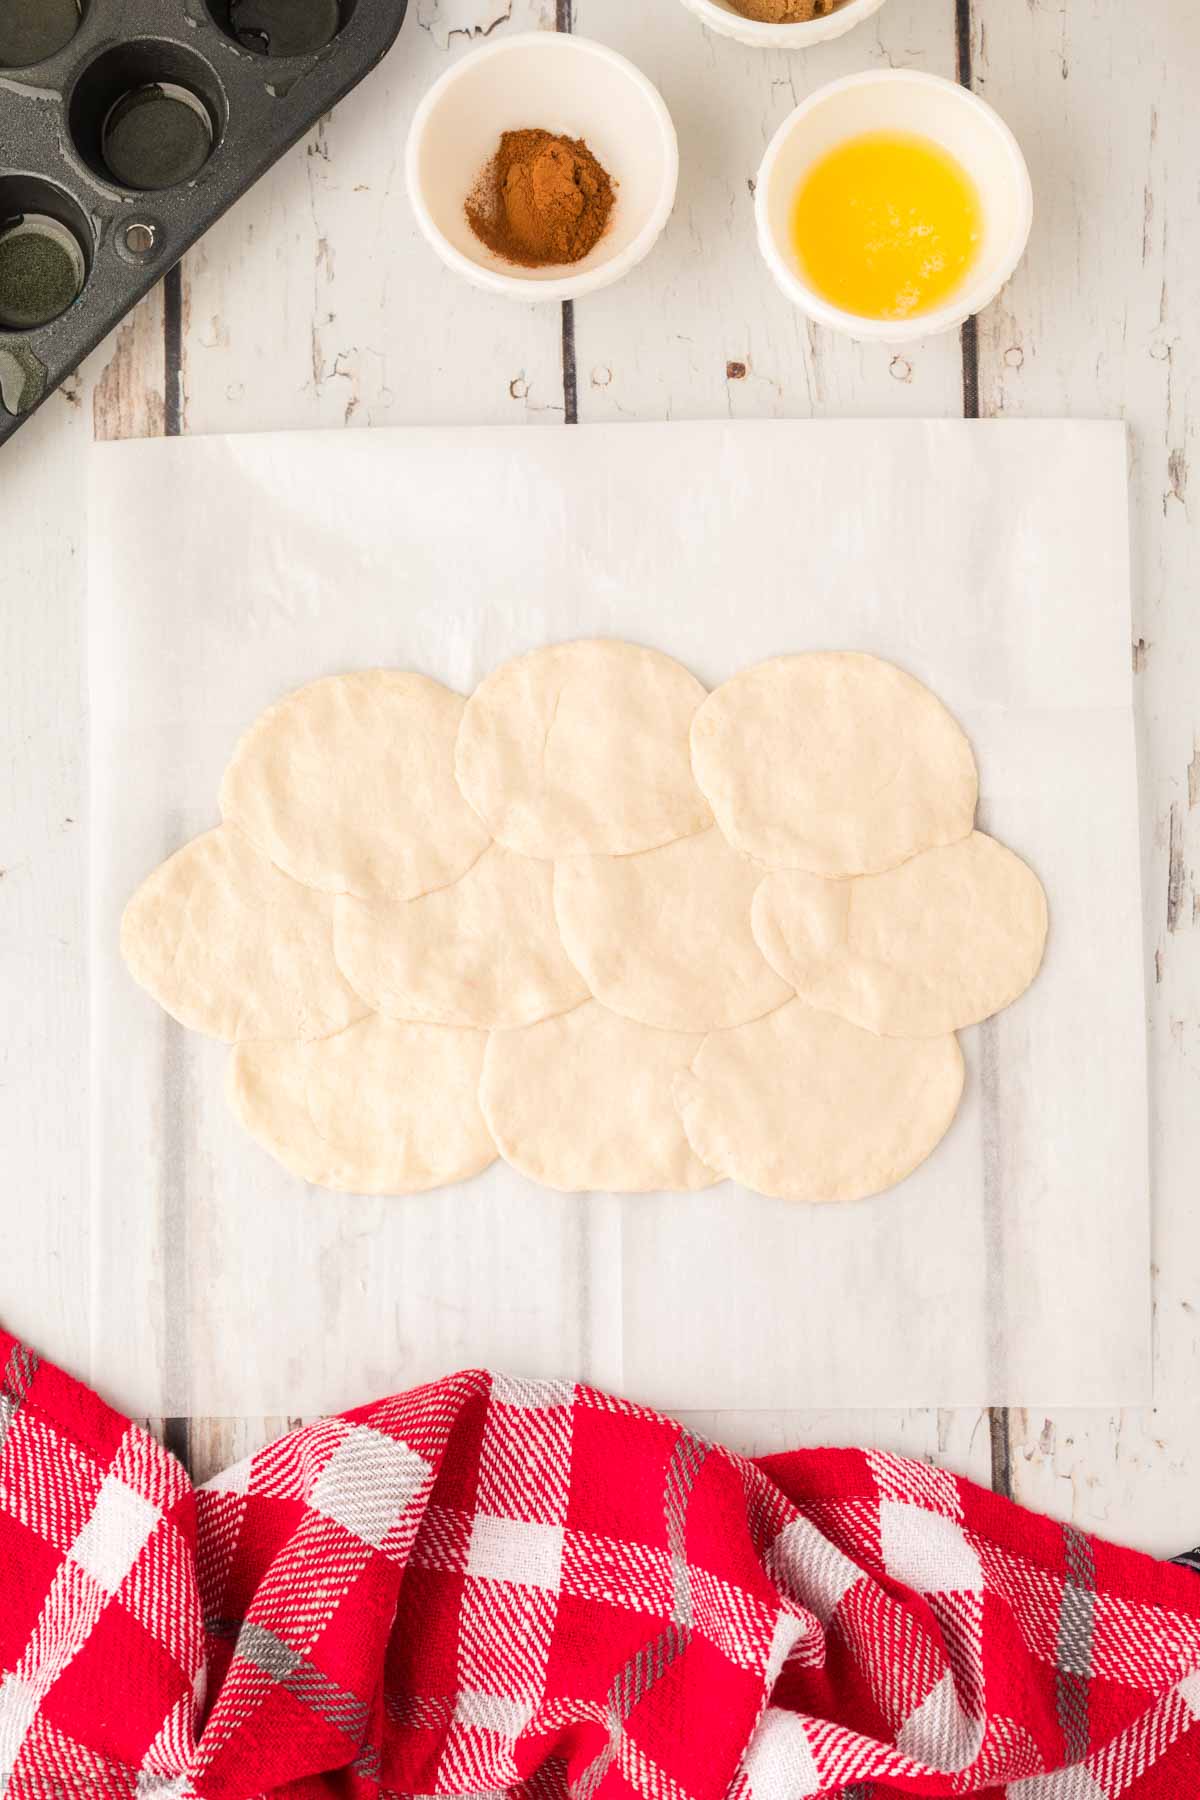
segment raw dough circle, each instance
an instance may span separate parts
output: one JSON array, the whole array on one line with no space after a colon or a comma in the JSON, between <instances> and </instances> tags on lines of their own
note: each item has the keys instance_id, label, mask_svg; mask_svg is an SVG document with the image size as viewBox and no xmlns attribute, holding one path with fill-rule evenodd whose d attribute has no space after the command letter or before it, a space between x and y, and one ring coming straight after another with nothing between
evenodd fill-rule
<instances>
[{"instance_id":1,"label":"raw dough circle","mask_svg":"<svg viewBox=\"0 0 1200 1800\"><path fill-rule=\"evenodd\" d=\"M371 1008L395 1019L424 1019L488 1029L518 1027L568 1010L588 998L588 989L563 949L553 911L554 867L493 844L467 873L450 886L410 901L368 902L341 896L335 903L335 950L339 965L353 988Z\"/></svg>"},{"instance_id":2,"label":"raw dough circle","mask_svg":"<svg viewBox=\"0 0 1200 1800\"><path fill-rule=\"evenodd\" d=\"M692 757L696 778L730 843L770 867L799 868L830 878L886 870L925 849L962 840L972 829L979 785L974 757L964 733L940 701L919 682L880 658L856 652L811 652L771 659L739 674L715 690L698 710L691 728Z\"/></svg>"},{"instance_id":3,"label":"raw dough circle","mask_svg":"<svg viewBox=\"0 0 1200 1800\"><path fill-rule=\"evenodd\" d=\"M500 1153L513 1167L547 1186L564 1191L612 1191L692 1190L712 1185L717 1177L692 1154L672 1101L672 1078L688 1066L703 1041L697 1035L658 1031L623 1018L592 1000L568 1013L518 1031L491 1034L479 1093L483 1112Z\"/></svg>"},{"instance_id":4,"label":"raw dough circle","mask_svg":"<svg viewBox=\"0 0 1200 1800\"><path fill-rule=\"evenodd\" d=\"M567 952L598 1000L630 1018L663 1029L701 1033L746 1022L776 1008L793 995L793 989L771 969L754 940L750 922L751 905L763 871L732 848L716 828L634 856L571 858L555 865L554 907Z\"/></svg>"},{"instance_id":5,"label":"raw dough circle","mask_svg":"<svg viewBox=\"0 0 1200 1800\"><path fill-rule=\"evenodd\" d=\"M661 653L615 640L586 640L542 648L503 665L482 682L468 701L458 738L455 766L462 791L496 840L523 854L549 859L578 854L626 854L648 849L708 827L713 819L692 775L687 733L706 690L680 663Z\"/></svg>"},{"instance_id":6,"label":"raw dough circle","mask_svg":"<svg viewBox=\"0 0 1200 1800\"><path fill-rule=\"evenodd\" d=\"M868 1030L891 1037L930 1038L978 1022L1013 1002L1030 985L1041 963L1047 931L1047 904L1040 881L1020 858L987 835L977 832L957 844L924 852L887 873L834 883L796 871L773 872L761 883L753 903L753 931L770 965L812 1006L835 1013Z\"/></svg>"},{"instance_id":7,"label":"raw dough circle","mask_svg":"<svg viewBox=\"0 0 1200 1800\"><path fill-rule=\"evenodd\" d=\"M880 1192L903 1180L933 1151L953 1120L963 1086L963 1060L953 1035L918 1041L879 1037L795 999L759 1021L707 1037L689 1072L680 1073L673 1087L691 1148L708 1166L765 1195L814 1202L850 1201Z\"/></svg>"},{"instance_id":8,"label":"raw dough circle","mask_svg":"<svg viewBox=\"0 0 1200 1800\"><path fill-rule=\"evenodd\" d=\"M121 926L121 952L132 975L180 1024L226 1041L319 1038L338 1032L368 1011L340 974L333 955L333 899L297 883L260 854L241 833L226 824L193 840L154 871L126 904Z\"/></svg>"},{"instance_id":9,"label":"raw dough circle","mask_svg":"<svg viewBox=\"0 0 1200 1800\"><path fill-rule=\"evenodd\" d=\"M489 838L458 790L454 777L454 745L465 702L439 683L414 673L375 670L324 678L299 689L262 714L242 738L225 773L221 791L221 816L239 827L263 853L304 884L332 893L410 898L459 878L485 850Z\"/></svg>"},{"instance_id":10,"label":"raw dough circle","mask_svg":"<svg viewBox=\"0 0 1200 1800\"><path fill-rule=\"evenodd\" d=\"M431 1025L399 1024L373 1016L334 1037L307 1044L239 1045L231 1059L228 1088L230 1103L240 1122L275 1159L304 1181L336 1191L369 1195L419 1192L472 1177L495 1160L495 1149L478 1105L478 1085L487 1042L486 1034Z\"/></svg>"}]
</instances>

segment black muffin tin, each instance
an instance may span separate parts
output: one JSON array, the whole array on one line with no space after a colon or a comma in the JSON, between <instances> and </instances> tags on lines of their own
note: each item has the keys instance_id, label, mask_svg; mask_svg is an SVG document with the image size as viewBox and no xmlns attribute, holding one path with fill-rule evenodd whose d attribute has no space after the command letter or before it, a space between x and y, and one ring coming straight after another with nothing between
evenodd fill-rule
<instances>
[{"instance_id":1,"label":"black muffin tin","mask_svg":"<svg viewBox=\"0 0 1200 1800\"><path fill-rule=\"evenodd\" d=\"M230 205L383 57L400 31L407 0L0 0L0 444L13 432Z\"/></svg>"}]
</instances>

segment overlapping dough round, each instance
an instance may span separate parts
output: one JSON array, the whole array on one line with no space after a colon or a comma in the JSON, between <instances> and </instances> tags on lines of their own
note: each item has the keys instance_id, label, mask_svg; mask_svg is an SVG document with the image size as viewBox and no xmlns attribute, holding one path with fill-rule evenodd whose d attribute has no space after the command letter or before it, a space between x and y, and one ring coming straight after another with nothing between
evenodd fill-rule
<instances>
[{"instance_id":1,"label":"overlapping dough round","mask_svg":"<svg viewBox=\"0 0 1200 1800\"><path fill-rule=\"evenodd\" d=\"M692 720L693 771L729 842L771 868L796 868L834 878L886 870L925 849L962 840L972 829L979 785L974 757L964 733L940 701L918 681L882 659L858 652L811 652L771 659L739 674L712 692Z\"/></svg>"},{"instance_id":2,"label":"overlapping dough round","mask_svg":"<svg viewBox=\"0 0 1200 1800\"><path fill-rule=\"evenodd\" d=\"M701 1033L746 1022L782 1004L794 991L768 964L751 931L751 905L763 871L731 847L715 827L656 849L631 856L571 858L555 865L554 904L562 940L595 997L610 1008L640 1022L663 1029Z\"/></svg>"},{"instance_id":3,"label":"overlapping dough round","mask_svg":"<svg viewBox=\"0 0 1200 1800\"><path fill-rule=\"evenodd\" d=\"M227 1041L319 1038L339 1031L369 1010L340 975L333 953L333 899L299 884L260 854L240 832L225 824L184 846L151 874L128 902L121 921L121 952L133 976L169 1014L187 1027Z\"/></svg>"},{"instance_id":4,"label":"overlapping dough round","mask_svg":"<svg viewBox=\"0 0 1200 1800\"><path fill-rule=\"evenodd\" d=\"M262 714L242 738L225 773L220 798L222 817L238 826L262 852L301 882L329 893L410 898L453 881L466 872L487 846L488 834L461 795L454 777L454 746L464 707L463 699L435 681L414 673L373 670L324 678L299 689Z\"/></svg>"},{"instance_id":5,"label":"overlapping dough round","mask_svg":"<svg viewBox=\"0 0 1200 1800\"><path fill-rule=\"evenodd\" d=\"M880 1037L795 999L759 1021L707 1037L692 1065L673 1084L676 1101L691 1148L711 1168L765 1195L814 1202L850 1201L875 1194L901 1181L933 1151L953 1120L963 1086L963 1063L956 1037L913 1040Z\"/></svg>"},{"instance_id":6,"label":"overlapping dough round","mask_svg":"<svg viewBox=\"0 0 1200 1800\"><path fill-rule=\"evenodd\" d=\"M227 1094L237 1118L267 1151L300 1179L335 1191L368 1194L414 1193L472 1177L494 1160L496 1151L478 1104L478 1087L487 1041L485 1033L424 1024L398 1024L373 1015L336 1036L315 1042L241 1045L232 1053Z\"/></svg>"},{"instance_id":7,"label":"overlapping dough round","mask_svg":"<svg viewBox=\"0 0 1200 1800\"><path fill-rule=\"evenodd\" d=\"M718 1178L692 1153L672 1100L674 1075L687 1068L703 1041L696 1035L654 1030L618 1015L592 1000L568 1013L518 1031L491 1034L479 1093L484 1116L501 1155L518 1170L550 1187L565 1191L606 1191L693 1190L710 1185Z\"/></svg>"},{"instance_id":8,"label":"overlapping dough round","mask_svg":"<svg viewBox=\"0 0 1200 1800\"><path fill-rule=\"evenodd\" d=\"M706 690L680 663L661 653L615 640L585 640L542 648L504 664L485 679L468 701L458 736L456 766L460 788L493 837L516 852L548 859L578 854L627 854L655 847L709 826L712 815L692 776L688 729Z\"/></svg>"},{"instance_id":9,"label":"overlapping dough round","mask_svg":"<svg viewBox=\"0 0 1200 1800\"><path fill-rule=\"evenodd\" d=\"M874 1033L903 1038L931 1038L979 1021L1013 1002L1030 985L1041 963L1047 931L1047 900L1038 878L1018 856L983 833L975 832L958 844L928 851L883 874L834 883L796 871L776 871L763 880L753 900L753 932L768 962L810 1005L835 1013Z\"/></svg>"},{"instance_id":10,"label":"overlapping dough round","mask_svg":"<svg viewBox=\"0 0 1200 1800\"><path fill-rule=\"evenodd\" d=\"M430 1019L450 1024L488 1028L515 1028L567 1010L589 997L587 987L563 948L553 911L554 866L492 845L464 876L450 886L409 901L370 902L342 896L335 903L335 951L341 968L354 989L371 1008L395 1019Z\"/></svg>"},{"instance_id":11,"label":"overlapping dough round","mask_svg":"<svg viewBox=\"0 0 1200 1800\"><path fill-rule=\"evenodd\" d=\"M466 701L423 675L380 670L320 679L269 709L240 741L222 784L222 826L171 858L131 900L121 941L130 970L181 1022L236 1042L229 1091L237 1116L280 1162L308 1181L343 1191L401 1194L461 1181L502 1153L530 1177L565 1191L695 1190L729 1175L764 1193L832 1202L874 1193L904 1178L946 1131L962 1089L962 1059L951 1032L1009 1004L1036 974L1046 937L1046 898L1030 869L972 826L978 783L970 745L948 711L922 684L877 658L852 651L782 656L736 676L711 695L672 657L611 639L551 645L501 666Z\"/></svg>"}]
</instances>

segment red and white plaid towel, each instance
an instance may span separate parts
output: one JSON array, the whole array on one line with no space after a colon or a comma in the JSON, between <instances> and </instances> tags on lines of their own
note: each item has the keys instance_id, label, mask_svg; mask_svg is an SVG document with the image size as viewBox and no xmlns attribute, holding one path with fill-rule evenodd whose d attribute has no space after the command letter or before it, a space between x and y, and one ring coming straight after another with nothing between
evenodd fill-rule
<instances>
[{"instance_id":1,"label":"red and white plaid towel","mask_svg":"<svg viewBox=\"0 0 1200 1800\"><path fill-rule=\"evenodd\" d=\"M800 1800L804 1796L1007 1794L1011 1800L1196 1800L1200 1781L1200 1584L1194 1574L1101 1544L930 1467L868 1452L811 1451L752 1462L705 1443L671 1421L584 1388L469 1373L292 1434L197 1493L165 1450L79 1385L0 1332L0 1795L15 1800L287 1796L291 1800L470 1795L475 1800Z\"/></svg>"}]
</instances>

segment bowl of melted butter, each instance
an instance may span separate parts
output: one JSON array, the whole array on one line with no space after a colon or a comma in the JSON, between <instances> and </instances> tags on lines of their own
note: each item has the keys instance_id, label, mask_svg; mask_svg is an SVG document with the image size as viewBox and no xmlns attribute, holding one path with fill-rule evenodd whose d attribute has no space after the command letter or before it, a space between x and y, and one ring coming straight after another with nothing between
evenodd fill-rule
<instances>
[{"instance_id":1,"label":"bowl of melted butter","mask_svg":"<svg viewBox=\"0 0 1200 1800\"><path fill-rule=\"evenodd\" d=\"M852 76L814 91L783 123L765 154L756 185L756 220L761 251L783 292L816 321L862 339L906 342L955 327L994 300L1024 254L1032 222L1032 188L1024 158L1013 134L990 106L956 83L919 72L887 70Z\"/></svg>"}]
</instances>

